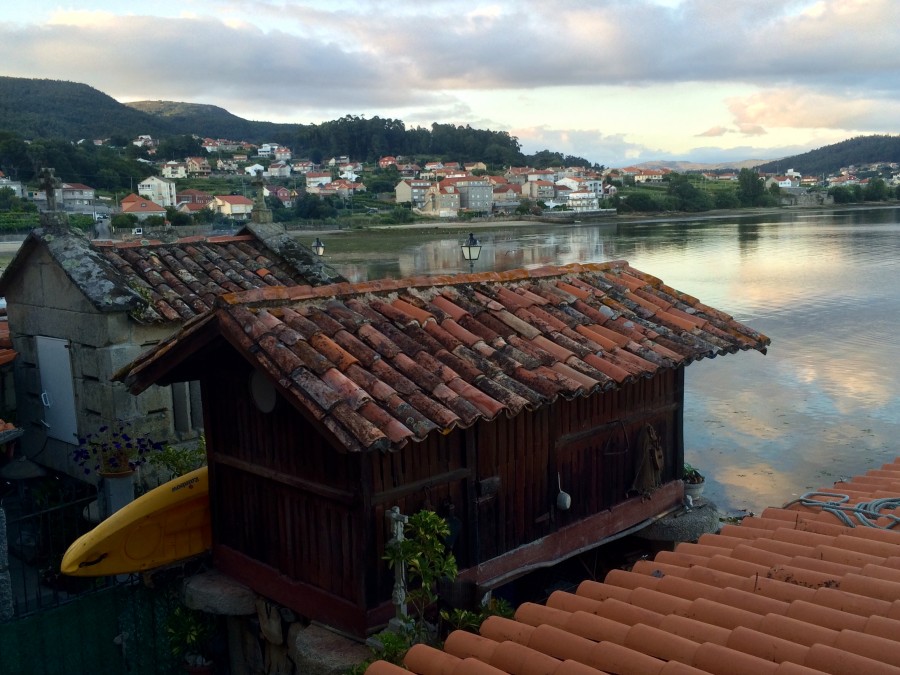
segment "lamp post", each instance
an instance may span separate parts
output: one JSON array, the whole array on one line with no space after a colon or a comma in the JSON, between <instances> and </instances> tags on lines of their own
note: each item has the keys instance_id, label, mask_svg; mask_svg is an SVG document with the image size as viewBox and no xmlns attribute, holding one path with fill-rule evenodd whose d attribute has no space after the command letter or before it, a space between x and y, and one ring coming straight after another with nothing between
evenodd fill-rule
<instances>
[{"instance_id":1,"label":"lamp post","mask_svg":"<svg viewBox=\"0 0 900 675\"><path fill-rule=\"evenodd\" d=\"M470 233L467 240L461 245L461 249L464 260L469 261L470 269L470 273L474 271L474 262L478 260L482 247L478 240L475 238L473 233Z\"/></svg>"},{"instance_id":2,"label":"lamp post","mask_svg":"<svg viewBox=\"0 0 900 675\"><path fill-rule=\"evenodd\" d=\"M312 244L312 249L315 255L321 258L324 254L325 247L323 243L318 236Z\"/></svg>"}]
</instances>

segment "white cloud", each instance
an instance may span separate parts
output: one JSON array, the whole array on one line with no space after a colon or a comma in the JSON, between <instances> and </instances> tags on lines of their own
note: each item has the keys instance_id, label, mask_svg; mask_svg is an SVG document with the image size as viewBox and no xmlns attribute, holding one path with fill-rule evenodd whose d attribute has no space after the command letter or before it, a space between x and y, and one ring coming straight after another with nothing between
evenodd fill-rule
<instances>
[{"instance_id":1,"label":"white cloud","mask_svg":"<svg viewBox=\"0 0 900 675\"><path fill-rule=\"evenodd\" d=\"M900 105L900 53L890 48L900 24L900 4L894 0L791 0L775 5L698 0L634 0L628 3L573 2L564 9L540 1L459 3L439 0L417 2L250 0L160 0L133 13L114 0L84 0L77 11L11 6L0 29L5 75L71 80L88 84L120 100L163 99L216 104L246 118L310 123L350 114L399 118L411 125L446 122L500 129L526 129L522 145L536 143L606 164L611 156L637 159L656 152L684 158L696 138L758 139L757 156L806 140L895 131ZM566 147L552 147L553 136Z\"/></svg>"}]
</instances>

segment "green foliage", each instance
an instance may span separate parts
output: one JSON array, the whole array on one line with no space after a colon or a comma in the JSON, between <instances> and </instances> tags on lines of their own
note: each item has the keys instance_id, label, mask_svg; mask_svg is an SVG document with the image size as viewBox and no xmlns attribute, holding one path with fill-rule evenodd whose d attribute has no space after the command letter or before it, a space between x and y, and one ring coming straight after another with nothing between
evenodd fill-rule
<instances>
[{"instance_id":1,"label":"green foliage","mask_svg":"<svg viewBox=\"0 0 900 675\"><path fill-rule=\"evenodd\" d=\"M411 645L421 642L439 643L439 639L450 631L459 629L476 632L484 620L493 614L512 618L513 608L505 600L494 600L477 611L455 609L439 612L445 630L439 635L426 623L426 611L438 601L438 582L442 580L454 580L458 572L455 558L445 545L450 529L447 521L431 511L423 510L409 517L405 530L405 541L390 543L384 557L390 568L402 563L406 563L409 589L407 596L412 611L411 620L398 631L390 629L373 636L369 642L373 649L373 657L351 669L348 675L363 675L373 660L383 660L400 666Z\"/></svg>"},{"instance_id":2,"label":"green foliage","mask_svg":"<svg viewBox=\"0 0 900 675\"><path fill-rule=\"evenodd\" d=\"M623 196L622 203L626 206L628 210L639 212L653 212L662 210L659 202L647 191L633 191Z\"/></svg>"},{"instance_id":3,"label":"green foliage","mask_svg":"<svg viewBox=\"0 0 900 675\"><path fill-rule=\"evenodd\" d=\"M675 173L669 176L668 194L673 198L675 210L696 212L710 210L713 204L712 199L708 193L696 187L687 176Z\"/></svg>"},{"instance_id":4,"label":"green foliage","mask_svg":"<svg viewBox=\"0 0 900 675\"><path fill-rule=\"evenodd\" d=\"M205 465L207 460L205 436L200 436L197 442L179 445L168 445L152 455L149 461L151 465L168 473L172 478L182 476Z\"/></svg>"},{"instance_id":5,"label":"green foliage","mask_svg":"<svg viewBox=\"0 0 900 675\"><path fill-rule=\"evenodd\" d=\"M209 665L210 643L216 631L214 618L210 615L198 610L191 609L179 603L169 614L165 623L166 634L168 638L172 655L182 660L189 665Z\"/></svg>"},{"instance_id":6,"label":"green foliage","mask_svg":"<svg viewBox=\"0 0 900 675\"><path fill-rule=\"evenodd\" d=\"M714 207L718 209L735 209L741 205L736 193L732 190L720 190L715 193L714 199Z\"/></svg>"},{"instance_id":7,"label":"green foliage","mask_svg":"<svg viewBox=\"0 0 900 675\"><path fill-rule=\"evenodd\" d=\"M36 205L17 196L14 190L8 187L4 187L0 189L0 212L11 212L20 213L29 212L36 213L37 209Z\"/></svg>"},{"instance_id":8,"label":"green foliage","mask_svg":"<svg viewBox=\"0 0 900 675\"><path fill-rule=\"evenodd\" d=\"M26 232L38 226L39 224L39 215L35 212L16 212L8 213L0 212L0 232Z\"/></svg>"},{"instance_id":9,"label":"green foliage","mask_svg":"<svg viewBox=\"0 0 900 675\"><path fill-rule=\"evenodd\" d=\"M683 462L682 480L687 483L699 483L705 480L704 476L694 467L687 462Z\"/></svg>"},{"instance_id":10,"label":"green foliage","mask_svg":"<svg viewBox=\"0 0 900 675\"><path fill-rule=\"evenodd\" d=\"M765 182L756 171L746 168L742 168L738 175L738 181L737 196L741 206L746 207L762 206L764 202L765 186Z\"/></svg>"},{"instance_id":11,"label":"green foliage","mask_svg":"<svg viewBox=\"0 0 900 675\"><path fill-rule=\"evenodd\" d=\"M791 167L804 174L815 175L831 174L843 167L879 162L893 162L900 161L900 136L882 135L873 135L852 138L841 142L813 150L809 152L761 165L757 169L773 174Z\"/></svg>"},{"instance_id":12,"label":"green foliage","mask_svg":"<svg viewBox=\"0 0 900 675\"><path fill-rule=\"evenodd\" d=\"M110 223L113 228L119 228L130 229L136 225L139 219L134 214L126 213L117 213L112 216Z\"/></svg>"},{"instance_id":13,"label":"green foliage","mask_svg":"<svg viewBox=\"0 0 900 675\"><path fill-rule=\"evenodd\" d=\"M892 196L892 192L883 179L879 178L871 178L863 190L863 197L865 201L884 201L888 199Z\"/></svg>"},{"instance_id":14,"label":"green foliage","mask_svg":"<svg viewBox=\"0 0 900 675\"><path fill-rule=\"evenodd\" d=\"M440 616L447 632L454 630L462 630L477 633L482 623L490 616L500 616L506 618L512 618L514 614L514 609L507 600L496 598L492 598L489 603L481 607L478 612L464 609L441 610Z\"/></svg>"},{"instance_id":15,"label":"green foliage","mask_svg":"<svg viewBox=\"0 0 900 675\"><path fill-rule=\"evenodd\" d=\"M386 550L384 558L391 568L401 563L405 563L410 589L407 593L407 600L414 620L420 623L425 621L425 610L437 601L437 583L442 579L455 579L458 572L455 558L445 545L445 541L450 533L448 522L432 511L422 510L410 516L405 528L405 539L400 542L393 542Z\"/></svg>"}]
</instances>

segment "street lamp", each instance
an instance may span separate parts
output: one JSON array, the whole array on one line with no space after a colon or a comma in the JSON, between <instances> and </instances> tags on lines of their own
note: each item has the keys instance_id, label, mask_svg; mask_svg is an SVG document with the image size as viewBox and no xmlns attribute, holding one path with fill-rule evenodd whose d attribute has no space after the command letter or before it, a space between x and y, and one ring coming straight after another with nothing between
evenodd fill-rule
<instances>
[{"instance_id":1,"label":"street lamp","mask_svg":"<svg viewBox=\"0 0 900 675\"><path fill-rule=\"evenodd\" d=\"M312 245L312 249L316 256L321 257L324 255L324 251L325 247L323 242L317 236L316 238Z\"/></svg>"},{"instance_id":2,"label":"street lamp","mask_svg":"<svg viewBox=\"0 0 900 675\"><path fill-rule=\"evenodd\" d=\"M474 263L479 258L482 246L475 237L473 233L470 233L467 240L461 245L461 249L464 260L469 261L470 267L470 273L474 271Z\"/></svg>"}]
</instances>

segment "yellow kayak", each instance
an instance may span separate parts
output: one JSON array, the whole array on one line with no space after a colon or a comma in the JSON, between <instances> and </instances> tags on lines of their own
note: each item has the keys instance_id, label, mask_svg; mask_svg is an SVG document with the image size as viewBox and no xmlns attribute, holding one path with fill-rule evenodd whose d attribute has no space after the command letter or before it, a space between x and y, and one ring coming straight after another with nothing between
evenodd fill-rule
<instances>
[{"instance_id":1,"label":"yellow kayak","mask_svg":"<svg viewBox=\"0 0 900 675\"><path fill-rule=\"evenodd\" d=\"M211 529L209 501L208 467L201 468L157 487L121 509L79 538L69 547L61 562L61 572L66 575L90 577L138 572L170 564L202 553L211 547Z\"/></svg>"}]
</instances>

